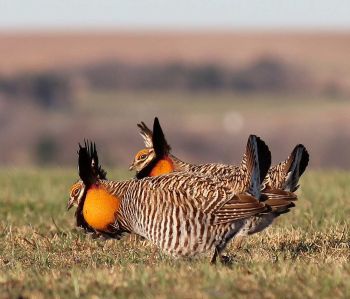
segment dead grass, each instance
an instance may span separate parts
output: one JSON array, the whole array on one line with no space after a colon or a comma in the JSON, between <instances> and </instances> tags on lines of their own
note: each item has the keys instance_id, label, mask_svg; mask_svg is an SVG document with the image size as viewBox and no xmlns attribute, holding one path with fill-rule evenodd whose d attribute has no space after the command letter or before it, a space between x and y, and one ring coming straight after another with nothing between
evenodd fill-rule
<instances>
[{"instance_id":1,"label":"dead grass","mask_svg":"<svg viewBox=\"0 0 350 299\"><path fill-rule=\"evenodd\" d=\"M248 239L238 251L232 244L228 251L234 261L231 267L210 266L206 256L193 260L176 260L161 253L148 243L129 236L120 241L109 241L94 240L74 229L73 212L64 212L68 187L76 176L75 171L58 169L48 170L4 170L0 172L0 293L2 298L103 298L115 297L122 298L285 298L350 298L350 236L348 224L349 206L350 174L345 172L312 172L303 179L300 199L296 208L290 213L279 219L275 226L265 232ZM116 171L109 176L117 178L126 175Z\"/></svg>"}]
</instances>

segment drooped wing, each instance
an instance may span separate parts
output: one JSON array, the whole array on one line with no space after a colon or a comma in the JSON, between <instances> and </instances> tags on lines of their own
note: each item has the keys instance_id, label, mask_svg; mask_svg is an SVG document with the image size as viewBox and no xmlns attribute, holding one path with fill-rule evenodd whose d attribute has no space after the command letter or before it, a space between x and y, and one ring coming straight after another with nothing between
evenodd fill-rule
<instances>
[{"instance_id":1,"label":"drooped wing","mask_svg":"<svg viewBox=\"0 0 350 299\"><path fill-rule=\"evenodd\" d=\"M219 224L226 223L245 218L265 211L268 209L264 203L260 202L255 198L249 195L243 194L237 194L237 196L232 192L220 181L206 176L191 173L179 172L151 178L145 178L141 180L135 181L132 187L130 187L125 197L128 202L137 199L142 201L146 209L148 205L159 208L164 204L171 204L187 211L194 211L199 210L205 214L213 216L215 220L213 224Z\"/></svg>"},{"instance_id":2,"label":"drooped wing","mask_svg":"<svg viewBox=\"0 0 350 299\"><path fill-rule=\"evenodd\" d=\"M248 194L242 193L238 194L224 204L214 213L217 218L215 224L221 224L230 222L241 219L247 218L261 213L268 212L272 209L264 203L260 202L254 197Z\"/></svg>"}]
</instances>

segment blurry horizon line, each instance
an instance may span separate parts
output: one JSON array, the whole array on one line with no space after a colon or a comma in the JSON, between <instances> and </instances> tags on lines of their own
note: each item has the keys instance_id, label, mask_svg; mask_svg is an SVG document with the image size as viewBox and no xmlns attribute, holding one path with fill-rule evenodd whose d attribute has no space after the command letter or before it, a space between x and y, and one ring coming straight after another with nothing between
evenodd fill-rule
<instances>
[{"instance_id":1,"label":"blurry horizon line","mask_svg":"<svg viewBox=\"0 0 350 299\"><path fill-rule=\"evenodd\" d=\"M248 34L264 33L269 34L281 34L279 33L296 34L346 34L350 33L350 27L342 27L336 26L332 27L328 26L323 27L317 26L313 27L309 26L302 27L288 26L279 26L278 28L274 26L238 26L234 27L220 26L195 26L191 27L169 26L164 26L160 29L159 26L76 26L72 27L58 26L49 26L44 28L37 26L30 26L28 27L0 27L0 34L39 34L43 33L62 34L75 34L126 33L135 33L139 34L156 33L183 34L192 34L225 33Z\"/></svg>"}]
</instances>

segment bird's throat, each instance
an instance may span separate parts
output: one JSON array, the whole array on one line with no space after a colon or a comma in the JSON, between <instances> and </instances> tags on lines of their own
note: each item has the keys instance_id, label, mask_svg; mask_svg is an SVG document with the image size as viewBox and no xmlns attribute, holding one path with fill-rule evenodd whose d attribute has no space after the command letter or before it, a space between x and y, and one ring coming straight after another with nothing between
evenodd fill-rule
<instances>
[{"instance_id":1,"label":"bird's throat","mask_svg":"<svg viewBox=\"0 0 350 299\"><path fill-rule=\"evenodd\" d=\"M152 177L170 173L174 171L174 165L172 160L168 157L164 157L156 163L154 167L152 169L149 175L150 176Z\"/></svg>"},{"instance_id":2,"label":"bird's throat","mask_svg":"<svg viewBox=\"0 0 350 299\"><path fill-rule=\"evenodd\" d=\"M110 194L106 189L100 186L93 185L87 192L83 208L83 215L86 222L93 228L97 230L107 231L109 225L115 223L117 213L120 207L120 199L115 196Z\"/></svg>"}]
</instances>

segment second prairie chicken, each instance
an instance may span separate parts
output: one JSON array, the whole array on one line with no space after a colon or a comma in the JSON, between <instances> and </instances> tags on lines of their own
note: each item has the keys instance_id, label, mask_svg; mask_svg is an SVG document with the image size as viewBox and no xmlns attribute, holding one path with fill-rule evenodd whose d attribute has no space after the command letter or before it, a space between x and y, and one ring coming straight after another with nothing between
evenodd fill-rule
<instances>
[{"instance_id":1,"label":"second prairie chicken","mask_svg":"<svg viewBox=\"0 0 350 299\"><path fill-rule=\"evenodd\" d=\"M88 231L97 231L117 239L126 233L135 233L149 240L155 244L162 250L177 256L191 256L211 250L215 251L211 262L216 262L216 256L220 256L227 244L246 224L247 219L252 216L263 217L271 208L266 204L258 200L260 196L260 177L266 174L260 173L261 169L268 169L269 165L259 165L255 136L251 136L247 145L246 173L250 182L250 188L245 192L236 193L222 182L205 175L186 172L176 172L161 176L123 181L110 181L105 179L107 173L100 167L95 145L85 143L85 146L79 146L79 164L80 187L73 185L68 206L77 205L76 215L77 226L81 227Z\"/></svg>"},{"instance_id":2,"label":"second prairie chicken","mask_svg":"<svg viewBox=\"0 0 350 299\"><path fill-rule=\"evenodd\" d=\"M129 170L137 170L136 178L143 178L149 176L154 176L175 171L185 171L203 174L213 176L230 185L232 176L239 174L244 168L245 158L239 166L211 163L198 165L187 163L179 159L170 153L171 149L165 138L164 134L157 118L154 119L153 132L143 123L137 125L141 129L140 133L144 140L146 147L137 153ZM308 153L303 145L297 145L292 152L288 159L273 167L269 168L268 173L263 179L262 191L269 199L265 202L273 208L268 217L252 217L251 220L241 232L241 235L252 234L261 231L270 225L276 217L289 211L297 197L294 193L298 188L298 182L300 177L306 169L308 163L309 157ZM246 181L242 178L239 182L235 182L233 187L237 192L246 189ZM260 139L260 144L264 144Z\"/></svg>"},{"instance_id":3,"label":"second prairie chicken","mask_svg":"<svg viewBox=\"0 0 350 299\"><path fill-rule=\"evenodd\" d=\"M166 140L162 129L159 122L158 118L154 118L153 132L142 122L138 126L146 147L138 152L135 157L133 162L130 167L130 170L135 170L139 179L148 176L154 176L175 171L186 171L218 176L222 178L229 177L239 169L239 166L216 163L210 163L197 165L182 161L171 153L171 148ZM303 145L299 144L293 150L290 156L284 161L275 166L270 168L266 177L263 183L263 187L273 188L293 192L298 189L298 183L299 179L304 172L308 164L309 158L309 154Z\"/></svg>"}]
</instances>

